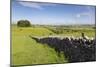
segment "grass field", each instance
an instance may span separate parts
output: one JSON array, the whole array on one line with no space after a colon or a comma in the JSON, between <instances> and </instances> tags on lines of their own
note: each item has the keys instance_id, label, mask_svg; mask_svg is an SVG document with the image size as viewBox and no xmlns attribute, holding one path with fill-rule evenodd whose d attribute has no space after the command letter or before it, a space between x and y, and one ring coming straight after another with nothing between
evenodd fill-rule
<instances>
[{"instance_id":1,"label":"grass field","mask_svg":"<svg viewBox=\"0 0 100 67\"><path fill-rule=\"evenodd\" d=\"M54 33L48 30L49 29L41 28L31 28L33 27L26 28L17 28L16 26L12 26L12 65L22 65L37 64L45 64L56 63L60 63L65 62L63 54L60 54L63 56L59 58L57 54L54 50L55 49L50 48L46 45L42 45L34 41L33 39L29 38L29 35L33 35L37 36L48 35L50 33ZM20 30L22 29L22 31Z\"/></svg>"},{"instance_id":2,"label":"grass field","mask_svg":"<svg viewBox=\"0 0 100 67\"><path fill-rule=\"evenodd\" d=\"M59 63L68 62L67 59L66 61L62 52L61 57L59 57L53 48L51 48L45 44L42 44L38 43L34 40L29 37L29 35L36 36L46 36L53 35L68 36L74 36L78 37L82 35L79 33L84 32L87 36L91 37L95 37L95 29L89 28L90 27L86 28L67 28L63 27L66 29L62 29L60 28L56 29L52 27L44 27L40 26L32 27L17 27L16 25L12 25L12 46L11 50L12 48L12 54L11 52L12 58L12 65L27 65L31 64L29 65L34 64L44 64ZM58 33L55 33L56 32Z\"/></svg>"}]
</instances>

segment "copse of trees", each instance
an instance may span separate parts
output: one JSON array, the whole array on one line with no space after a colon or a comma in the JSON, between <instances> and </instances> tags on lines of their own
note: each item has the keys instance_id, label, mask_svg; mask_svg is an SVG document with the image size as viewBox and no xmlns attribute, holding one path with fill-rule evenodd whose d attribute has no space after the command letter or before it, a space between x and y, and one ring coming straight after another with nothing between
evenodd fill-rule
<instances>
[{"instance_id":1,"label":"copse of trees","mask_svg":"<svg viewBox=\"0 0 100 67\"><path fill-rule=\"evenodd\" d=\"M30 21L26 20L20 20L17 22L17 26L20 27L30 27L31 25Z\"/></svg>"}]
</instances>

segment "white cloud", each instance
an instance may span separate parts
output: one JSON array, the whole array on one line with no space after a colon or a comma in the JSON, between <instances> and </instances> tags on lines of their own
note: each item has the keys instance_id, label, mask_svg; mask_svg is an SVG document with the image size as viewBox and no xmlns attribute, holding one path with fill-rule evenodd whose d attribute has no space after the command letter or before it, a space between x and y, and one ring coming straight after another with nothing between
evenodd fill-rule
<instances>
[{"instance_id":1,"label":"white cloud","mask_svg":"<svg viewBox=\"0 0 100 67\"><path fill-rule=\"evenodd\" d=\"M39 9L43 9L40 5L36 3L26 2L21 2L20 0L19 4L20 4L27 7Z\"/></svg>"},{"instance_id":2,"label":"white cloud","mask_svg":"<svg viewBox=\"0 0 100 67\"><path fill-rule=\"evenodd\" d=\"M48 3L44 3L42 2L40 3L32 1L34 2L30 1L28 1L18 0L19 4L20 4L27 7L39 9L44 9L43 6L55 6L57 4Z\"/></svg>"},{"instance_id":3,"label":"white cloud","mask_svg":"<svg viewBox=\"0 0 100 67\"><path fill-rule=\"evenodd\" d=\"M76 14L76 17L79 18L83 16L88 16L88 17L92 15L88 12L84 12L82 13Z\"/></svg>"},{"instance_id":4,"label":"white cloud","mask_svg":"<svg viewBox=\"0 0 100 67\"><path fill-rule=\"evenodd\" d=\"M80 18L81 15L80 14L76 14L76 17L79 18Z\"/></svg>"},{"instance_id":5,"label":"white cloud","mask_svg":"<svg viewBox=\"0 0 100 67\"><path fill-rule=\"evenodd\" d=\"M76 17L79 18L83 16L92 17L93 14L95 14L92 9L93 8L95 7L93 7L87 6L86 8L86 12L82 12L78 14L76 14Z\"/></svg>"}]
</instances>

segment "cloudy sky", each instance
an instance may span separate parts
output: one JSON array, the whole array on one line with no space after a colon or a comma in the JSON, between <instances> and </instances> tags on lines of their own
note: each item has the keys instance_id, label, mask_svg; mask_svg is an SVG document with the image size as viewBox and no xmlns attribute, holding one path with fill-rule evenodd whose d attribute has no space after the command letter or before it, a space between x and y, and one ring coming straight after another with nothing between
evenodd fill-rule
<instances>
[{"instance_id":1,"label":"cloudy sky","mask_svg":"<svg viewBox=\"0 0 100 67\"><path fill-rule=\"evenodd\" d=\"M27 2L23 1L25 2L19 0L15 1L17 0L13 0L12 3L12 22L15 23L19 20L23 19L27 19L27 20L31 21L32 24L42 24L57 25L63 25L67 24L65 25L72 24L95 24L95 6L88 6L84 5L86 6L79 5L63 4L46 3L32 2Z\"/></svg>"}]
</instances>

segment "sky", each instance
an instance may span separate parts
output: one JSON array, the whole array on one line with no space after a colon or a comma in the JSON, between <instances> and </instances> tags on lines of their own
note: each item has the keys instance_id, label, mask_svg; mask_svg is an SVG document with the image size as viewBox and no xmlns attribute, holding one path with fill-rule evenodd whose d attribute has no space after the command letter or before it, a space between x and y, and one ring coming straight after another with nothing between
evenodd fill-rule
<instances>
[{"instance_id":1,"label":"sky","mask_svg":"<svg viewBox=\"0 0 100 67\"><path fill-rule=\"evenodd\" d=\"M63 25L78 24L95 24L95 6L91 5L93 6L87 5L82 5L66 4L49 3L37 2L32 2L26 1L28 2L17 0L19 1L13 0L12 3L12 23L17 23L17 21L22 20L29 20L32 24L36 24L49 25Z\"/></svg>"}]
</instances>

